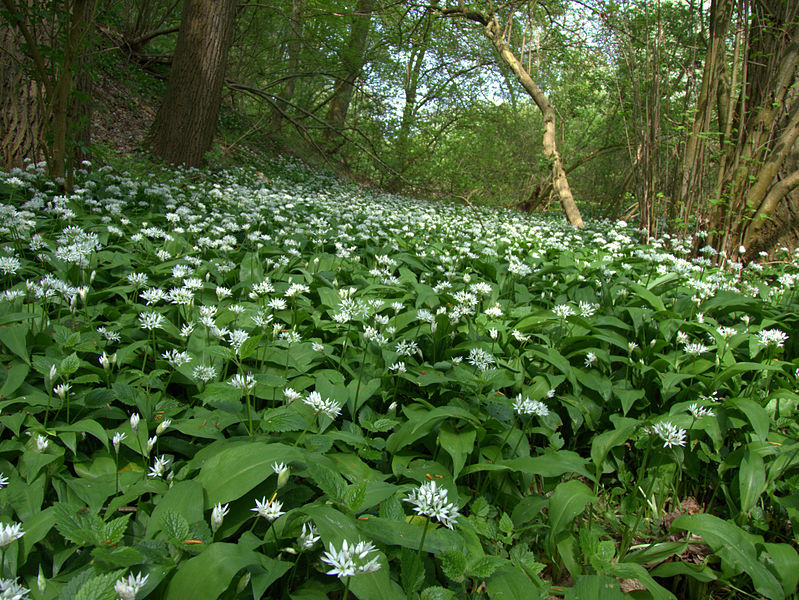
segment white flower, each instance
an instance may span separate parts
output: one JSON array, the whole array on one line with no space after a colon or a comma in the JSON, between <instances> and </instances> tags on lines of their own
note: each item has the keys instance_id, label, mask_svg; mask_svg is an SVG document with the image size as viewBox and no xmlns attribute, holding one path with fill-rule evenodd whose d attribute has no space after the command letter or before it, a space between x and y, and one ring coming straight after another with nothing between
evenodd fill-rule
<instances>
[{"instance_id":1,"label":"white flower","mask_svg":"<svg viewBox=\"0 0 799 600\"><path fill-rule=\"evenodd\" d=\"M143 576L140 571L136 576L130 575L126 578L121 578L115 583L114 590L119 598L122 600L134 600L137 594L145 584L149 576L148 574Z\"/></svg>"},{"instance_id":2,"label":"white flower","mask_svg":"<svg viewBox=\"0 0 799 600\"><path fill-rule=\"evenodd\" d=\"M696 419L700 419L706 416L714 416L713 408L701 407L697 403L693 403L689 406L688 410L692 415Z\"/></svg>"},{"instance_id":3,"label":"white flower","mask_svg":"<svg viewBox=\"0 0 799 600\"><path fill-rule=\"evenodd\" d=\"M55 387L53 391L58 395L61 400L62 400L66 397L67 393L71 388L71 385L67 383L61 384Z\"/></svg>"},{"instance_id":4,"label":"white flower","mask_svg":"<svg viewBox=\"0 0 799 600\"><path fill-rule=\"evenodd\" d=\"M112 442L116 453L118 453L121 442L126 438L126 433L122 432L116 432L113 437Z\"/></svg>"},{"instance_id":5,"label":"white flower","mask_svg":"<svg viewBox=\"0 0 799 600\"><path fill-rule=\"evenodd\" d=\"M130 426L134 433L138 432L138 427L140 420L141 416L137 413L135 413L131 415L129 423L130 423Z\"/></svg>"},{"instance_id":6,"label":"white flower","mask_svg":"<svg viewBox=\"0 0 799 600\"><path fill-rule=\"evenodd\" d=\"M41 453L46 450L49 443L49 441L45 436L41 435L37 435L36 439L35 439L37 451Z\"/></svg>"},{"instance_id":7,"label":"white flower","mask_svg":"<svg viewBox=\"0 0 799 600\"><path fill-rule=\"evenodd\" d=\"M7 485L9 480L1 472L0 474L0 488L1 488Z\"/></svg>"},{"instance_id":8,"label":"white flower","mask_svg":"<svg viewBox=\"0 0 799 600\"><path fill-rule=\"evenodd\" d=\"M312 549L320 538L317 528L312 524L308 528L308 523L304 523L302 527L302 532L298 540L298 545L303 549L308 550Z\"/></svg>"},{"instance_id":9,"label":"white flower","mask_svg":"<svg viewBox=\"0 0 799 600\"><path fill-rule=\"evenodd\" d=\"M169 458L164 455L155 458L154 466L149 468L150 472L148 475L150 477L163 477L166 469L170 462Z\"/></svg>"},{"instance_id":10,"label":"white flower","mask_svg":"<svg viewBox=\"0 0 799 600\"><path fill-rule=\"evenodd\" d=\"M143 312L139 314L140 326L144 329L149 331L157 328L161 328L165 317L161 314L156 312Z\"/></svg>"},{"instance_id":11,"label":"white flower","mask_svg":"<svg viewBox=\"0 0 799 600\"><path fill-rule=\"evenodd\" d=\"M685 438L687 433L685 429L678 428L670 422L664 421L656 424L651 428L652 432L661 438L664 443L664 447L684 446L686 442Z\"/></svg>"},{"instance_id":12,"label":"white flower","mask_svg":"<svg viewBox=\"0 0 799 600\"><path fill-rule=\"evenodd\" d=\"M240 373L233 376L233 378L227 383L240 390L248 394L256 385L256 380L252 374L241 375Z\"/></svg>"},{"instance_id":13,"label":"white flower","mask_svg":"<svg viewBox=\"0 0 799 600\"><path fill-rule=\"evenodd\" d=\"M514 410L520 415L535 415L543 417L548 415L549 411L546 405L539 401L532 400L519 394L513 403Z\"/></svg>"},{"instance_id":14,"label":"white flower","mask_svg":"<svg viewBox=\"0 0 799 600\"><path fill-rule=\"evenodd\" d=\"M757 333L757 341L761 346L782 348L785 341L790 337L784 332L777 329L764 329Z\"/></svg>"},{"instance_id":15,"label":"white flower","mask_svg":"<svg viewBox=\"0 0 799 600\"><path fill-rule=\"evenodd\" d=\"M287 404L302 397L300 393L291 388L286 388L282 391Z\"/></svg>"},{"instance_id":16,"label":"white flower","mask_svg":"<svg viewBox=\"0 0 799 600\"><path fill-rule=\"evenodd\" d=\"M148 456L157 441L157 435L154 435L148 439L146 446Z\"/></svg>"},{"instance_id":17,"label":"white flower","mask_svg":"<svg viewBox=\"0 0 799 600\"><path fill-rule=\"evenodd\" d=\"M489 369L491 365L495 363L495 358L489 353L479 348L473 348L469 353L469 355L467 359L469 363L476 367L481 371L485 371Z\"/></svg>"},{"instance_id":18,"label":"white flower","mask_svg":"<svg viewBox=\"0 0 799 600\"><path fill-rule=\"evenodd\" d=\"M278 490L285 486L289 479L290 475L290 470L284 463L280 463L274 462L272 465L273 472L278 475L278 479L276 487Z\"/></svg>"},{"instance_id":19,"label":"white flower","mask_svg":"<svg viewBox=\"0 0 799 600\"><path fill-rule=\"evenodd\" d=\"M257 513L257 516L263 517L270 521L274 521L285 513L282 509L282 503L276 500L274 495L268 502L264 496L261 501L255 500L256 507L250 510Z\"/></svg>"},{"instance_id":20,"label":"white flower","mask_svg":"<svg viewBox=\"0 0 799 600\"><path fill-rule=\"evenodd\" d=\"M555 315L562 319L565 319L575 314L574 309L570 305L566 304L560 304L555 306L552 310Z\"/></svg>"},{"instance_id":21,"label":"white flower","mask_svg":"<svg viewBox=\"0 0 799 600\"><path fill-rule=\"evenodd\" d=\"M343 405L329 399L329 398L322 400L321 396L318 392L314 391L309 394L309 396L302 401L313 408L315 413L325 413L330 419L334 419L341 414L341 409Z\"/></svg>"},{"instance_id":22,"label":"white flower","mask_svg":"<svg viewBox=\"0 0 799 600\"><path fill-rule=\"evenodd\" d=\"M165 419L157 426L156 431L156 435L161 435L171 424L171 419Z\"/></svg>"},{"instance_id":23,"label":"white flower","mask_svg":"<svg viewBox=\"0 0 799 600\"><path fill-rule=\"evenodd\" d=\"M20 585L15 578L14 580L8 579L0 579L0 599L5 600L26 600L30 590Z\"/></svg>"},{"instance_id":24,"label":"white flower","mask_svg":"<svg viewBox=\"0 0 799 600\"><path fill-rule=\"evenodd\" d=\"M344 540L341 550L336 550L333 544L329 544L329 550L321 557L321 561L333 567L327 574L336 576L340 579L359 574L377 571L380 567L377 556L367 561L368 555L377 550L371 542L360 541L356 544L350 545L347 540Z\"/></svg>"},{"instance_id":25,"label":"white flower","mask_svg":"<svg viewBox=\"0 0 799 600\"><path fill-rule=\"evenodd\" d=\"M585 363L585 367L590 367L594 365L597 359L597 355L593 352L589 352L586 354Z\"/></svg>"},{"instance_id":26,"label":"white flower","mask_svg":"<svg viewBox=\"0 0 799 600\"><path fill-rule=\"evenodd\" d=\"M229 511L229 504L222 505L221 503L217 503L214 507L212 512L211 521L211 527L213 532L216 532L222 524L225 516Z\"/></svg>"},{"instance_id":27,"label":"white flower","mask_svg":"<svg viewBox=\"0 0 799 600\"><path fill-rule=\"evenodd\" d=\"M703 353L707 352L708 348L704 344L700 343L690 343L685 345L683 349L685 353L694 356L698 356Z\"/></svg>"},{"instance_id":28,"label":"white flower","mask_svg":"<svg viewBox=\"0 0 799 600\"><path fill-rule=\"evenodd\" d=\"M4 548L14 541L22 537L25 533L22 529L22 523L14 523L12 524L0 524L0 547Z\"/></svg>"},{"instance_id":29,"label":"white flower","mask_svg":"<svg viewBox=\"0 0 799 600\"><path fill-rule=\"evenodd\" d=\"M406 367L404 361L398 361L389 366L389 370L398 374L406 373Z\"/></svg>"},{"instance_id":30,"label":"white flower","mask_svg":"<svg viewBox=\"0 0 799 600\"><path fill-rule=\"evenodd\" d=\"M447 501L447 490L443 488L437 488L435 481L427 481L418 488L412 490L404 500L411 503L415 506L414 511L418 514L437 519L448 528L452 529L459 515L459 509L455 504Z\"/></svg>"}]
</instances>

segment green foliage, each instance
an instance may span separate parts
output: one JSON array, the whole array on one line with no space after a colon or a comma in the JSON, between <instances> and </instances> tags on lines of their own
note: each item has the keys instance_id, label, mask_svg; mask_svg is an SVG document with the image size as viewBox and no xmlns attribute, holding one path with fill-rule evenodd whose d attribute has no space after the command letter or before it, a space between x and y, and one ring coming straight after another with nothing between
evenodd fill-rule
<instances>
[{"instance_id":1,"label":"green foliage","mask_svg":"<svg viewBox=\"0 0 799 600\"><path fill-rule=\"evenodd\" d=\"M115 584L137 587L138 597L250 597L318 598L352 592L358 598L521 598L625 596L617 581L636 582L638 598L710 597L728 588L783 599L796 594L799 556L791 543L799 520L795 313L796 262L786 264L775 281L756 271L697 270L686 258L665 251L674 239L641 247L624 225L590 221L583 232L552 221L374 195L283 161L279 179L268 189L249 171L228 172L210 180L177 170L169 186L127 179L105 169L83 175L84 200L60 199L32 169L22 190L26 209L6 204L8 228L0 306L0 424L2 428L0 508L8 542L3 552L3 579L18 577L28 589L43 581L42 598L113 597ZM156 196L163 213L138 205ZM66 226L56 212L74 212Z\"/></svg>"}]
</instances>

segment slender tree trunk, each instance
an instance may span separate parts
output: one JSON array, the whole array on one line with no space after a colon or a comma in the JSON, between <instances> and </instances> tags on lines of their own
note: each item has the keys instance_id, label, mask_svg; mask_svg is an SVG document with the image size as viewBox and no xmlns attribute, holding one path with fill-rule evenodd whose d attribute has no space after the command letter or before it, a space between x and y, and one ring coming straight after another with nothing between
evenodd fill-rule
<instances>
[{"instance_id":1,"label":"slender tree trunk","mask_svg":"<svg viewBox=\"0 0 799 600\"><path fill-rule=\"evenodd\" d=\"M202 163L204 155L210 148L216 129L228 56L236 14L237 0L185 0L183 9L182 19L166 92L149 134L150 143L154 153L169 163L190 166L198 166Z\"/></svg>"},{"instance_id":2,"label":"slender tree trunk","mask_svg":"<svg viewBox=\"0 0 799 600\"><path fill-rule=\"evenodd\" d=\"M362 71L365 61L368 37L375 0L358 0L353 15L349 41L343 55L344 75L335 86L334 93L329 103L326 119L332 128L327 130L325 136L328 141L332 139L334 133L343 129L352 97L356 81Z\"/></svg>"},{"instance_id":3,"label":"slender tree trunk","mask_svg":"<svg viewBox=\"0 0 799 600\"><path fill-rule=\"evenodd\" d=\"M280 93L280 99L276 101L284 111L293 98L296 87L296 76L299 71L300 63L300 54L302 50L304 22L304 10L305 4L304 0L293 0L290 27L290 37L287 46L288 59L287 64L287 78ZM279 134L283 121L283 117L278 110L273 115L270 128L274 134Z\"/></svg>"},{"instance_id":4,"label":"slender tree trunk","mask_svg":"<svg viewBox=\"0 0 799 600\"><path fill-rule=\"evenodd\" d=\"M511 51L502 34L501 29L497 21L492 19L486 26L485 31L499 53L502 59L516 75L525 90L533 99L542 114L544 123L543 144L543 154L551 162L551 174L553 186L568 222L575 227L583 227L583 221L578 208L575 203L556 143L556 111L547 97L532 79L515 55Z\"/></svg>"}]
</instances>

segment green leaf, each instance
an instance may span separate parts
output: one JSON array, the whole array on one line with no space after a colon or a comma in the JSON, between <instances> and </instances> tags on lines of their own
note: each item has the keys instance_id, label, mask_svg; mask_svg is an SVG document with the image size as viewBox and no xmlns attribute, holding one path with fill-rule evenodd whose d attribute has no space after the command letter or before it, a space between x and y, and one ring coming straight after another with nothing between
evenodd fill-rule
<instances>
[{"instance_id":1,"label":"green leaf","mask_svg":"<svg viewBox=\"0 0 799 600\"><path fill-rule=\"evenodd\" d=\"M772 570L780 581L787 597L793 597L797 589L799 582L799 555L794 547L786 543L764 543L763 546L770 559L773 566Z\"/></svg>"},{"instance_id":2,"label":"green leaf","mask_svg":"<svg viewBox=\"0 0 799 600\"><path fill-rule=\"evenodd\" d=\"M635 563L616 563L608 566L608 572L619 578L634 579L646 587L653 600L677 600L673 594L656 582L646 569L642 565Z\"/></svg>"},{"instance_id":3,"label":"green leaf","mask_svg":"<svg viewBox=\"0 0 799 600\"><path fill-rule=\"evenodd\" d=\"M336 502L342 502L346 493L347 485L344 479L337 472L310 461L307 465L307 471L311 478L328 498Z\"/></svg>"},{"instance_id":4,"label":"green leaf","mask_svg":"<svg viewBox=\"0 0 799 600\"><path fill-rule=\"evenodd\" d=\"M94 576L90 578L82 585L74 597L74 600L115 600L117 596L114 590L114 583L124 574L124 570L118 570L116 571Z\"/></svg>"},{"instance_id":5,"label":"green leaf","mask_svg":"<svg viewBox=\"0 0 799 600\"><path fill-rule=\"evenodd\" d=\"M766 478L765 467L763 459L759 452L754 448L754 444L750 444L744 450L738 473L739 477L740 503L740 511L747 514L756 506L759 499L766 488Z\"/></svg>"},{"instance_id":6,"label":"green leaf","mask_svg":"<svg viewBox=\"0 0 799 600\"><path fill-rule=\"evenodd\" d=\"M442 570L447 577L457 583L459 583L465 580L465 573L467 565L466 557L460 550L446 550L438 555L441 565Z\"/></svg>"},{"instance_id":7,"label":"green leaf","mask_svg":"<svg viewBox=\"0 0 799 600\"><path fill-rule=\"evenodd\" d=\"M362 481L359 483L349 485L344 494L344 502L348 508L354 512L357 512L363 505L366 495L366 491L368 482Z\"/></svg>"},{"instance_id":8,"label":"green leaf","mask_svg":"<svg viewBox=\"0 0 799 600\"><path fill-rule=\"evenodd\" d=\"M161 520L161 529L168 537L181 542L187 539L189 531L189 523L180 513L170 510L166 510Z\"/></svg>"},{"instance_id":9,"label":"green leaf","mask_svg":"<svg viewBox=\"0 0 799 600\"><path fill-rule=\"evenodd\" d=\"M453 479L457 478L465 463L466 459L474 449L474 444L476 436L476 429L470 429L467 431L456 431L450 424L446 423L440 427L438 439L441 446L451 457L453 462Z\"/></svg>"},{"instance_id":10,"label":"green leaf","mask_svg":"<svg viewBox=\"0 0 799 600\"><path fill-rule=\"evenodd\" d=\"M113 545L119 543L123 537L131 515L130 513L114 519L106 523L104 529L104 533L102 541L105 544Z\"/></svg>"},{"instance_id":11,"label":"green leaf","mask_svg":"<svg viewBox=\"0 0 799 600\"><path fill-rule=\"evenodd\" d=\"M469 564L467 570L469 577L477 579L485 579L492 576L498 569L508 564L508 560L497 556L486 555L479 558L475 561Z\"/></svg>"},{"instance_id":12,"label":"green leaf","mask_svg":"<svg viewBox=\"0 0 799 600\"><path fill-rule=\"evenodd\" d=\"M26 340L29 329L29 325L22 323L16 323L16 324L0 326L0 341L13 353L22 359L26 364L30 364L29 353Z\"/></svg>"},{"instance_id":13,"label":"green leaf","mask_svg":"<svg viewBox=\"0 0 799 600\"><path fill-rule=\"evenodd\" d=\"M574 587L566 588L564 600L625 600L625 595L621 590L618 581L611 577L599 575L581 575L577 577Z\"/></svg>"},{"instance_id":14,"label":"green leaf","mask_svg":"<svg viewBox=\"0 0 799 600\"><path fill-rule=\"evenodd\" d=\"M520 568L513 566L504 566L496 571L486 583L486 591L490 600L545 600L548 596L549 586L538 577L531 577Z\"/></svg>"},{"instance_id":15,"label":"green leaf","mask_svg":"<svg viewBox=\"0 0 799 600\"><path fill-rule=\"evenodd\" d=\"M591 456L597 475L603 474L603 465L609 451L613 448L623 444L627 441L639 422L635 419L619 418L615 424L615 429L607 431L595 436L591 443Z\"/></svg>"},{"instance_id":16,"label":"green leaf","mask_svg":"<svg viewBox=\"0 0 799 600\"><path fill-rule=\"evenodd\" d=\"M235 574L248 566L260 564L260 555L254 551L248 550L236 544L218 542L210 544L202 553L182 563L169 583L164 596L165 600L185 600L187 590L191 590L192 600L215 600L227 590Z\"/></svg>"},{"instance_id":17,"label":"green leaf","mask_svg":"<svg viewBox=\"0 0 799 600\"><path fill-rule=\"evenodd\" d=\"M10 397L22 384L25 380L31 368L26 364L18 361L14 361L6 373L6 378L0 391L0 399Z\"/></svg>"},{"instance_id":18,"label":"green leaf","mask_svg":"<svg viewBox=\"0 0 799 600\"><path fill-rule=\"evenodd\" d=\"M578 480L570 480L558 484L550 497L549 506L549 515L550 531L548 537L549 548L554 548L562 534L566 533L572 526L573 522L578 515L582 513L588 503L599 501L587 486Z\"/></svg>"},{"instance_id":19,"label":"green leaf","mask_svg":"<svg viewBox=\"0 0 799 600\"><path fill-rule=\"evenodd\" d=\"M153 510L147 525L145 537L151 538L162 529L164 521L170 512L179 515L189 524L203 520L204 515L203 494L203 487L197 480L185 480L176 482L161 498Z\"/></svg>"},{"instance_id":20,"label":"green leaf","mask_svg":"<svg viewBox=\"0 0 799 600\"><path fill-rule=\"evenodd\" d=\"M765 409L759 404L747 398L737 398L728 400L725 404L725 407L735 407L748 418L753 427L756 439L762 441L766 441L769 429L770 419Z\"/></svg>"},{"instance_id":21,"label":"green leaf","mask_svg":"<svg viewBox=\"0 0 799 600\"><path fill-rule=\"evenodd\" d=\"M249 357L254 352L258 349L262 336L260 335L256 335L245 340L238 352L239 358L243 360Z\"/></svg>"},{"instance_id":22,"label":"green leaf","mask_svg":"<svg viewBox=\"0 0 799 600\"><path fill-rule=\"evenodd\" d=\"M513 521L507 513L503 512L498 523L500 531L501 531L507 535L511 535L515 528Z\"/></svg>"},{"instance_id":23,"label":"green leaf","mask_svg":"<svg viewBox=\"0 0 799 600\"><path fill-rule=\"evenodd\" d=\"M238 499L261 483L273 473L271 466L272 462L287 463L303 459L303 455L298 449L278 443L268 444L255 442L222 450L209 458L202 467L196 479L206 490L206 509L210 509L217 503L224 503Z\"/></svg>"},{"instance_id":24,"label":"green leaf","mask_svg":"<svg viewBox=\"0 0 799 600\"><path fill-rule=\"evenodd\" d=\"M751 540L750 535L732 523L709 514L700 513L693 515L684 515L676 518L672 524L672 529L689 531L702 537L715 553L721 558L723 563L735 573L745 573L750 576L757 591L767 597L779 600L785 598L785 593L774 575L759 561L755 545Z\"/></svg>"},{"instance_id":25,"label":"green leaf","mask_svg":"<svg viewBox=\"0 0 799 600\"><path fill-rule=\"evenodd\" d=\"M403 589L408 596L410 596L423 585L425 576L425 570L421 558L418 553L408 548L403 548L401 556L401 572L400 577Z\"/></svg>"},{"instance_id":26,"label":"green leaf","mask_svg":"<svg viewBox=\"0 0 799 600\"><path fill-rule=\"evenodd\" d=\"M357 527L362 532L363 536L388 545L400 546L414 550L418 549L423 532L424 517L417 517L413 523L388 519L380 517L371 516L357 520ZM423 552L434 554L451 549L464 549L464 544L458 533L442 527L435 528L431 522L425 537Z\"/></svg>"},{"instance_id":27,"label":"green leaf","mask_svg":"<svg viewBox=\"0 0 799 600\"><path fill-rule=\"evenodd\" d=\"M59 375L67 377L75 373L80 368L80 360L76 353L74 352L61 360L58 370Z\"/></svg>"},{"instance_id":28,"label":"green leaf","mask_svg":"<svg viewBox=\"0 0 799 600\"><path fill-rule=\"evenodd\" d=\"M453 600L455 597L455 592L439 586L433 586L424 589L421 594L421 600Z\"/></svg>"}]
</instances>

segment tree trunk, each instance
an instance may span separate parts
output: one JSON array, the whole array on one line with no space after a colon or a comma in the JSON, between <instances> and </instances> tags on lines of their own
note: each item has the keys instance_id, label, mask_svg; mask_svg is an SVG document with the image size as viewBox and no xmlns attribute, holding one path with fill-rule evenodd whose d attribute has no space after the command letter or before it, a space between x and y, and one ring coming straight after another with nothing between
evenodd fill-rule
<instances>
[{"instance_id":1,"label":"tree trunk","mask_svg":"<svg viewBox=\"0 0 799 600\"><path fill-rule=\"evenodd\" d=\"M495 19L491 19L486 25L485 32L494 45L503 61L513 70L525 90L533 99L542 114L544 123L543 146L543 154L551 164L551 173L553 186L568 222L575 227L583 227L583 221L581 215L572 195L568 180L556 144L556 115L554 107L546 96L533 80L510 49L503 36L501 28Z\"/></svg>"},{"instance_id":2,"label":"tree trunk","mask_svg":"<svg viewBox=\"0 0 799 600\"><path fill-rule=\"evenodd\" d=\"M215 132L221 101L228 54L231 43L237 4L237 0L185 0L181 23L166 92L149 134L149 141L154 153L171 164L182 164L191 167L202 165L204 155L210 148Z\"/></svg>"},{"instance_id":3,"label":"tree trunk","mask_svg":"<svg viewBox=\"0 0 799 600\"><path fill-rule=\"evenodd\" d=\"M344 75L335 86L334 93L329 103L326 119L332 128L327 130L325 136L328 141L332 139L334 133L341 130L344 126L349 108L356 80L361 74L365 61L368 36L375 0L358 0L352 19L352 24L349 41L343 52Z\"/></svg>"},{"instance_id":4,"label":"tree trunk","mask_svg":"<svg viewBox=\"0 0 799 600\"><path fill-rule=\"evenodd\" d=\"M302 38L304 26L304 10L305 4L304 0L293 0L290 27L290 37L287 46L288 59L287 64L287 77L277 103L284 111L293 98L296 87L296 82L300 64L300 56L303 42ZM283 117L280 111L274 111L270 127L273 134L279 134L283 121Z\"/></svg>"},{"instance_id":5,"label":"tree trunk","mask_svg":"<svg viewBox=\"0 0 799 600\"><path fill-rule=\"evenodd\" d=\"M17 31L3 18L0 22L0 43L3 49L0 53L0 168L7 170L22 166L25 158L36 162L44 159L46 155L45 140L46 125L43 108L45 92L42 83L30 78L28 74L33 69L32 60L20 50L20 42Z\"/></svg>"}]
</instances>

